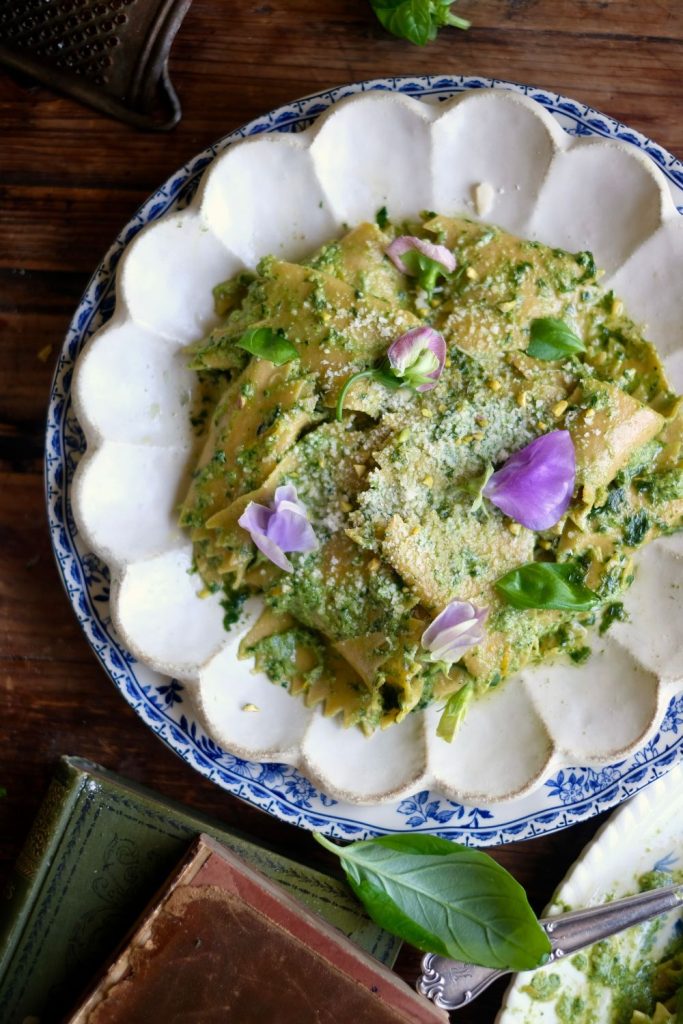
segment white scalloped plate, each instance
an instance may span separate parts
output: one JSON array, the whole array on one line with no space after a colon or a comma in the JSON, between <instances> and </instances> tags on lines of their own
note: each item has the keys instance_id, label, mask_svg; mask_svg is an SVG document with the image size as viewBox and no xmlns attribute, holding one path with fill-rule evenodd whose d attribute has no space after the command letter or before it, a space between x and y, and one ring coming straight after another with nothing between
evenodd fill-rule
<instances>
[{"instance_id":1,"label":"white scalloped plate","mask_svg":"<svg viewBox=\"0 0 683 1024\"><path fill-rule=\"evenodd\" d=\"M613 814L582 853L558 888L545 914L550 915L567 910L597 905L609 898L618 898L638 892L638 880L641 875L654 870L682 870L683 862L683 770L678 766ZM533 978L531 973L518 974L508 989L496 1024L557 1024L556 1001L563 995L581 997L600 1014L599 1020L609 1021L610 992L597 983L589 983L587 976L568 960L555 963L548 971L560 976L561 982L555 998L545 1001L533 999L525 989ZM665 915L652 955L655 959L671 936L683 929L683 910ZM623 957L635 967L641 962L639 937L644 929L640 927L620 936L617 941Z\"/></svg>"},{"instance_id":2,"label":"white scalloped plate","mask_svg":"<svg viewBox=\"0 0 683 1024\"><path fill-rule=\"evenodd\" d=\"M645 551L627 603L639 630L617 623L583 669L554 666L530 670L476 704L452 747L435 740L433 710L369 739L303 707L236 659L237 636L223 633L218 598L197 600L197 581L188 575L191 551L173 512L194 455L186 408L193 383L179 349L212 324L210 288L268 251L297 258L347 224L369 218L384 204L396 218L427 208L472 213L472 187L485 180L494 186L494 205L486 217L522 234L572 249L590 247L635 316L646 321L679 389L683 384L681 288L683 169L673 156L593 110L539 90L479 79L426 78L381 80L310 97L253 122L195 159L152 196L113 246L93 280L75 316L56 375L48 424L47 483L52 541L70 595L96 654L133 707L183 757L230 790L288 820L344 835L422 827L483 845L558 828L610 806L670 766L681 753L681 657L676 644L677 606L670 601L683 550L674 537ZM72 387L74 357L88 338ZM245 700L263 708L259 714L244 714ZM86 457L75 412L88 439ZM118 264L115 309L112 275Z\"/></svg>"}]
</instances>

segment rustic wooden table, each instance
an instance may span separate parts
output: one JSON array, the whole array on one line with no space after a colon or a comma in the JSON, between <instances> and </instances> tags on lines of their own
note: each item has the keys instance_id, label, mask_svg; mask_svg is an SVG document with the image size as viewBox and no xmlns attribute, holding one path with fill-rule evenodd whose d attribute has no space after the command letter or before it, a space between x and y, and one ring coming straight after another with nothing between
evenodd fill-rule
<instances>
[{"instance_id":1,"label":"rustic wooden table","mask_svg":"<svg viewBox=\"0 0 683 1024\"><path fill-rule=\"evenodd\" d=\"M167 136L145 135L56 95L21 76L0 71L0 657L0 780L8 794L0 803L0 884L19 849L60 753L84 755L274 843L290 854L324 858L307 835L272 819L212 786L164 747L125 704L93 658L65 598L54 567L46 527L42 475L43 425L51 372L69 320L89 276L116 233L150 191L201 148L255 116L293 98L337 84L388 74L443 72L479 74L542 86L582 100L641 130L683 157L683 2L675 0L461 0L457 10L474 22L470 32L444 31L437 42L421 50L383 33L364 0L247 0L239 4L194 0L172 51L171 73L185 109L182 123ZM494 849L493 853L525 886L538 910L600 822L596 819L559 834ZM463 1023L493 1021L503 991L500 985L456 1018ZM398 968L409 981L415 978L419 957L404 949Z\"/></svg>"}]
</instances>

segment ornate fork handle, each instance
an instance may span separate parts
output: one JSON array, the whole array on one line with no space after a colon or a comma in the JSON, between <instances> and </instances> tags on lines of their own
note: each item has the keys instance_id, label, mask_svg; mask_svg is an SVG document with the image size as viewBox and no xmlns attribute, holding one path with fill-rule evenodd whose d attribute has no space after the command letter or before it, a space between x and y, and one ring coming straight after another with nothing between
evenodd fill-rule
<instances>
[{"instance_id":1,"label":"ornate fork handle","mask_svg":"<svg viewBox=\"0 0 683 1024\"><path fill-rule=\"evenodd\" d=\"M543 919L539 922L549 936L552 950L545 967L594 943L632 926L681 906L683 899L683 886L675 885L650 891L595 907L583 909ZM417 983L417 991L433 1000L436 1005L447 1010L457 1009L471 1002L497 978L512 972L471 965L435 954L427 954L422 960L422 974Z\"/></svg>"}]
</instances>

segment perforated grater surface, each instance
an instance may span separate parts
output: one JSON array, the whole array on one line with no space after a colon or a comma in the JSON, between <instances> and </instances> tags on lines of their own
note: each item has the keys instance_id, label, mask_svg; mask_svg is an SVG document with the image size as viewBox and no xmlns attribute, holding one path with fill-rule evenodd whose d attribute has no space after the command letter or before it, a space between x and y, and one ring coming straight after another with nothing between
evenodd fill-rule
<instances>
[{"instance_id":1,"label":"perforated grater surface","mask_svg":"<svg viewBox=\"0 0 683 1024\"><path fill-rule=\"evenodd\" d=\"M0 62L27 73L49 86L138 127L162 130L171 128L181 117L181 107L168 75L168 56L173 39L192 0L0 0Z\"/></svg>"}]
</instances>

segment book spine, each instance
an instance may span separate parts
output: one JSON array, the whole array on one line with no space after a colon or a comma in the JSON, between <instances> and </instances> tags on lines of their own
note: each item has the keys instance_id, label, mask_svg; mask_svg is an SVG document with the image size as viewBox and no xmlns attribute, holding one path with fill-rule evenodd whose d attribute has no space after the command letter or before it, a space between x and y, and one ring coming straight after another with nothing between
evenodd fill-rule
<instances>
[{"instance_id":1,"label":"book spine","mask_svg":"<svg viewBox=\"0 0 683 1024\"><path fill-rule=\"evenodd\" d=\"M0 983L22 933L36 894L42 883L58 847L72 810L86 777L62 759L38 812L22 849L0 897Z\"/></svg>"}]
</instances>

